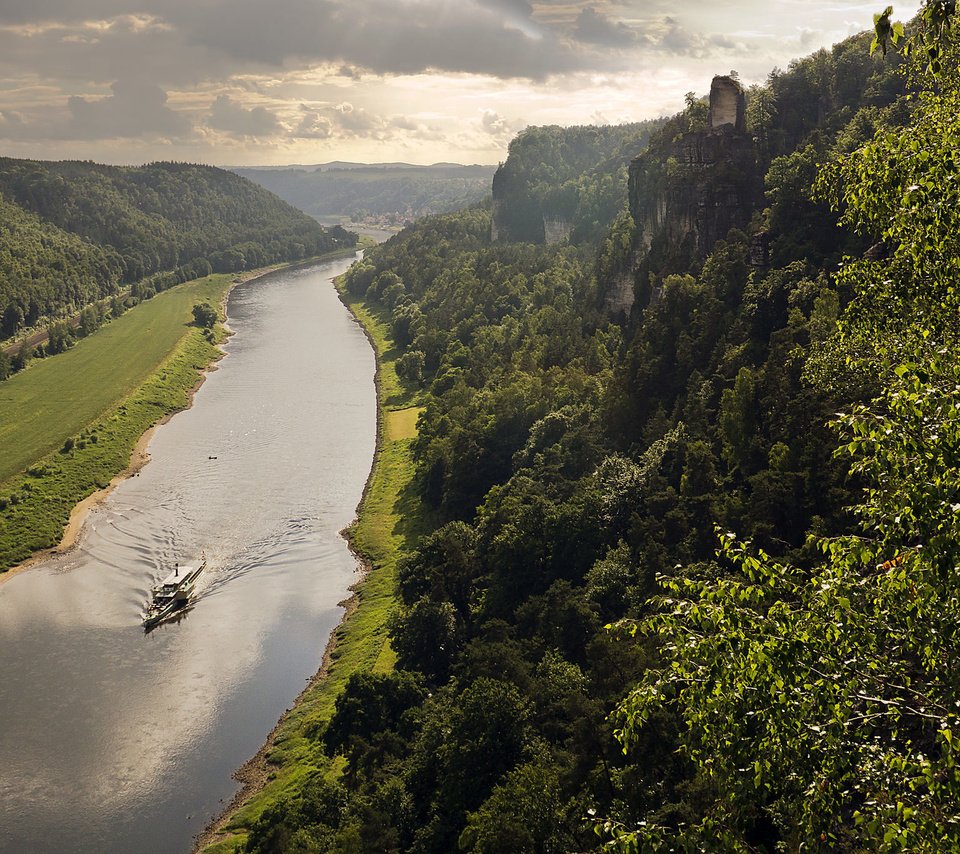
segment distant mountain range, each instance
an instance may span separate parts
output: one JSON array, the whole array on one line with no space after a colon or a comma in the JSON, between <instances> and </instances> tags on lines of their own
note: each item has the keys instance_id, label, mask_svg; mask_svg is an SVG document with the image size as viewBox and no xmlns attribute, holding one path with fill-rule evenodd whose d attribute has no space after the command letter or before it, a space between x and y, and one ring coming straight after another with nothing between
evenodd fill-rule
<instances>
[{"instance_id":1,"label":"distant mountain range","mask_svg":"<svg viewBox=\"0 0 960 854\"><path fill-rule=\"evenodd\" d=\"M316 218L325 219L338 217L381 225L402 225L428 214L454 211L478 203L489 194L496 166L440 163L427 166L398 163L366 164L342 161L321 164L238 168L233 171L273 192L281 198Z\"/></svg>"},{"instance_id":2,"label":"distant mountain range","mask_svg":"<svg viewBox=\"0 0 960 854\"><path fill-rule=\"evenodd\" d=\"M413 164L402 162L365 163L349 161L331 161L326 163L314 164L299 164L234 167L224 167L236 172L249 171L281 171L298 170L308 172L338 170L408 170L433 172L448 170L481 170L486 173L495 170L495 166L476 164L467 165L450 162L440 162L428 165Z\"/></svg>"}]
</instances>

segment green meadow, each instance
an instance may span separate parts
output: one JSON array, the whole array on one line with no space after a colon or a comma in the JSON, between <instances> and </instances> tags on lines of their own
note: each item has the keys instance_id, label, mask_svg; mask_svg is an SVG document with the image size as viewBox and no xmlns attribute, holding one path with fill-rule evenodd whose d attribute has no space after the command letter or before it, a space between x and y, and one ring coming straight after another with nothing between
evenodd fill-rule
<instances>
[{"instance_id":1,"label":"green meadow","mask_svg":"<svg viewBox=\"0 0 960 854\"><path fill-rule=\"evenodd\" d=\"M177 343L190 331L191 309L195 302L204 301L219 305L232 277L226 273L188 282L163 292L128 311L64 353L45 359L34 360L26 370L11 377L0 385L0 483L31 465L50 451L60 448L66 439L81 430L137 388L169 355Z\"/></svg>"},{"instance_id":2,"label":"green meadow","mask_svg":"<svg viewBox=\"0 0 960 854\"><path fill-rule=\"evenodd\" d=\"M233 277L222 273L179 285L128 311L63 354L33 361L27 369L0 384L0 572L22 561L36 551L58 544L73 506L95 490L106 486L115 474L125 469L139 437L162 417L188 405L190 392L197 382L197 372L217 357L216 338L191 325L193 304L203 300L219 306Z\"/></svg>"}]
</instances>

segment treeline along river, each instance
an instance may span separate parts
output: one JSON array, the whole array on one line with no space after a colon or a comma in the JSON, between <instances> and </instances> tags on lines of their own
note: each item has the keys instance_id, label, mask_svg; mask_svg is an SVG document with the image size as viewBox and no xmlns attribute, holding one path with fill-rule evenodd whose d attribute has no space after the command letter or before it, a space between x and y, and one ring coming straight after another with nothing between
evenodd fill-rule
<instances>
[{"instance_id":1,"label":"treeline along river","mask_svg":"<svg viewBox=\"0 0 960 854\"><path fill-rule=\"evenodd\" d=\"M339 532L352 521L374 453L376 428L373 352L359 327L340 302L330 281L351 263L341 260L294 271L284 271L238 286L230 296L228 353L197 394L193 407L158 430L150 446L151 463L124 483L90 516L79 548L0 584L0 851L165 852L189 850L192 838L236 793L232 772L252 755L319 666L326 640L342 615L340 603L355 578L356 564ZM144 634L139 617L151 587L175 564L196 560L205 552L208 563L196 602L179 620Z\"/></svg>"}]
</instances>

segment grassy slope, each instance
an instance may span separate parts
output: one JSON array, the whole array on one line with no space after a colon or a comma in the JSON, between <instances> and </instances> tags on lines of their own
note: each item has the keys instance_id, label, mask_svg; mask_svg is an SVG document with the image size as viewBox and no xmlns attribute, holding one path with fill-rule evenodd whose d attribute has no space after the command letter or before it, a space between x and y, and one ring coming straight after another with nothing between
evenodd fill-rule
<instances>
[{"instance_id":1,"label":"grassy slope","mask_svg":"<svg viewBox=\"0 0 960 854\"><path fill-rule=\"evenodd\" d=\"M217 275L179 285L132 309L64 354L38 361L0 386L0 505L7 504L0 512L0 572L59 541L73 506L126 467L138 438L163 416L187 405L199 371L218 356L219 351L200 329L190 326L192 304L201 299L219 305L233 277ZM76 442L73 451L60 451L69 437Z\"/></svg>"},{"instance_id":2,"label":"grassy slope","mask_svg":"<svg viewBox=\"0 0 960 854\"><path fill-rule=\"evenodd\" d=\"M193 303L206 300L218 305L232 277L224 274L193 281L163 292L126 313L59 356L32 362L28 370L14 375L0 386L0 483L62 445L65 439L85 427L141 384L169 354L178 341L188 332Z\"/></svg>"},{"instance_id":3,"label":"grassy slope","mask_svg":"<svg viewBox=\"0 0 960 854\"><path fill-rule=\"evenodd\" d=\"M309 735L332 716L335 700L352 673L364 671L388 671L396 661L387 638L387 619L395 602L396 558L413 548L424 520L421 507L409 488L413 472L411 445L416 434L417 400L399 383L394 366L398 354L389 338L389 324L385 313L343 293L342 298L363 325L376 349L378 361L378 403L381 413L378 452L357 521L349 531L352 545L371 569L357 591L358 606L336 631L336 642L325 677L315 681L279 725L266 756L270 771L268 784L239 807L226 824L227 837L205 848L205 854L232 852L245 840L247 830L262 811L293 790L296 784L312 773L337 774L341 765L327 758Z\"/></svg>"}]
</instances>

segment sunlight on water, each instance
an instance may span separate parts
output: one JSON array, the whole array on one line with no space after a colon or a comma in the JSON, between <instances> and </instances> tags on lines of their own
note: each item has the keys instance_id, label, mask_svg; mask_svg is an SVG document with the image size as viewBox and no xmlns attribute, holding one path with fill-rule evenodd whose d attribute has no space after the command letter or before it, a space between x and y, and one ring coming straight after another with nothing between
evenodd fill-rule
<instances>
[{"instance_id":1,"label":"sunlight on water","mask_svg":"<svg viewBox=\"0 0 960 854\"><path fill-rule=\"evenodd\" d=\"M372 460L376 426L373 355L363 334L337 299L329 280L350 262L333 262L305 270L279 273L235 289L228 308L233 336L226 356L198 393L193 407L159 430L150 446L152 461L138 476L124 482L89 519L80 548L0 585L0 851L188 851L192 837L237 789L230 773L252 755L319 665L327 636L340 618L339 603L355 577L355 563L338 532L352 520ZM195 602L180 619L144 634L139 619L150 588L174 563L194 561L203 553L208 561Z\"/></svg>"}]
</instances>

